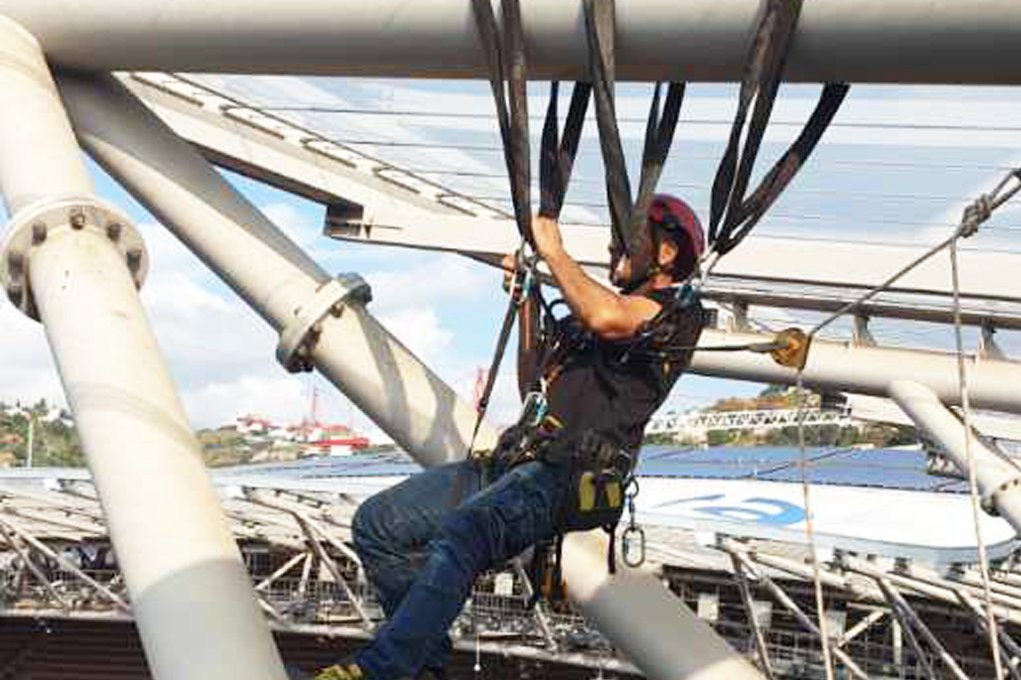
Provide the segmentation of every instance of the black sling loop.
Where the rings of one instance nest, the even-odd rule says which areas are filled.
[[[505,0],[501,3],[504,40],[501,44],[491,0],[473,0],[473,13],[487,59],[491,85],[497,110],[516,221],[523,241],[517,255],[515,280],[483,392],[480,398],[468,454],[471,458],[478,431],[485,414],[520,304],[533,282],[536,257],[525,253],[526,244],[534,250],[534,240],[531,229],[531,183],[527,96],[527,64],[525,54],[519,0]],[[559,216],[580,138],[591,89],[590,85],[578,82],[575,86],[562,141],[558,140],[557,113],[558,83],[553,83],[542,136],[542,150],[540,158],[541,215],[555,219]]]
[[[710,220],[708,239],[711,248],[720,256],[732,250],[753,228],[790,182],[810,155],[844,100],[850,86],[843,83],[826,84],[815,109],[798,137],[764,177],[753,193],[746,200],[745,195],[757,155],[770,117],[801,10],[802,0],[764,0],[764,6],[749,53],[741,85],[737,112],[731,130],[727,148],[718,168],[712,188]],[[741,140],[753,98],[754,107],[743,146]]]
[[[653,269],[656,256],[646,222],[649,208],[673,139],[685,90],[684,83],[670,83],[661,114],[661,84],[657,83],[647,121],[638,194],[633,202],[626,164],[617,123],[614,96],[615,72],[615,0],[583,0],[590,71],[595,93],[596,114],[605,173],[606,187],[615,251],[627,253],[632,262],[633,281],[629,288],[635,288],[647,279]]]

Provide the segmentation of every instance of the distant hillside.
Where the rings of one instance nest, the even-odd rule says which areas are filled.
[[[28,458],[30,422],[34,423],[32,430],[32,465],[39,467],[85,467],[86,462],[71,414],[56,408],[42,400],[29,406],[18,403],[13,405],[0,402],[0,467],[24,467]],[[199,430],[196,435],[208,465],[212,467],[266,461],[291,460],[296,458],[301,447],[296,444],[244,436],[231,427],[211,430]]]
[[[44,466],[82,467],[85,463],[77,433],[69,413],[50,405],[44,399],[29,406],[18,404],[11,405],[0,402],[0,467],[25,466],[29,447],[30,422],[34,423],[32,431],[33,466]]]

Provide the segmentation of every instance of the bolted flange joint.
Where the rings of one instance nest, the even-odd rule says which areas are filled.
[[[1021,492],[1021,476],[1010,476],[989,492],[983,495],[981,499],[980,504],[983,510],[990,515],[995,516],[1001,516],[1000,507],[1000,498],[1005,495],[1011,495]]]
[[[371,301],[372,295],[370,285],[358,274],[349,273],[340,275],[321,286],[312,297],[295,310],[293,317],[282,330],[276,353],[277,359],[286,370],[292,373],[312,371],[313,366],[312,355],[322,329],[322,323],[328,315],[340,316],[346,306],[352,302],[363,305]]]
[[[138,289],[143,285],[148,267],[148,257],[142,238],[128,216],[110,204],[91,196],[45,198],[20,210],[10,221],[6,236],[0,249],[0,284],[13,304],[29,317],[39,321],[38,310],[33,297],[29,273],[33,253],[53,239],[72,234],[82,236],[99,236],[121,252]]]

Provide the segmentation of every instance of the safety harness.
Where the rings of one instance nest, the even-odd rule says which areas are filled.
[[[562,208],[589,100],[594,95],[612,231],[611,272],[625,254],[632,260],[632,278],[623,286],[626,293],[635,291],[656,275],[658,245],[646,225],[654,193],[674,136],[686,85],[670,82],[664,102],[661,83],[656,84],[648,116],[638,192],[633,200],[615,111],[615,0],[583,0],[591,83],[576,83],[562,139],[558,139],[558,83],[553,82],[544,125],[540,161],[540,215],[556,219]],[[750,232],[796,174],[819,141],[848,92],[847,84],[827,84],[802,132],[748,196],[747,188],[782,76],[803,0],[764,0],[742,80],[737,111],[726,150],[715,175],[711,197],[708,270]],[[531,230],[530,173],[526,61],[519,0],[502,0],[502,34],[489,0],[472,0],[473,13],[486,58],[500,127],[516,222],[521,235],[510,298],[483,393],[469,450],[470,457],[518,311],[527,300],[534,299],[542,306],[540,378],[558,370],[566,356],[584,350],[586,336],[557,318],[543,298],[537,282],[535,246]],[[632,511],[627,533],[640,534],[633,514],[635,455],[599,435],[563,436],[561,424],[547,414],[542,388],[528,393],[520,420],[502,435],[496,451],[510,465],[537,458],[569,464],[572,489],[557,521],[562,530],[552,550],[536,550],[534,583],[559,583],[560,549],[564,532],[602,527],[611,533],[609,569],[615,568],[613,533],[626,504]],[[695,343],[669,346],[660,342],[697,296],[697,288],[689,286],[637,335],[625,350],[624,360],[675,362],[696,349]],[[803,368],[809,343],[801,331],[787,329],[771,343],[696,348],[700,351],[767,351],[781,365]],[[638,559],[631,560],[628,540],[624,541],[625,560],[630,564],[644,559],[644,534]]]
[[[521,238],[509,300],[485,386],[479,400],[476,419],[468,454],[472,456],[478,431],[485,415],[502,359],[520,307],[528,297],[537,291],[536,264],[531,224],[530,185],[531,181],[527,94],[527,64],[524,51],[519,0],[506,0],[501,3],[503,34],[501,39],[490,0],[472,0],[473,14],[486,57],[499,122],[516,221]],[[559,83],[553,81],[543,129],[540,162],[540,215],[554,219],[559,218],[574,162],[592,89],[589,83],[575,84],[562,138],[560,140],[558,113]]]

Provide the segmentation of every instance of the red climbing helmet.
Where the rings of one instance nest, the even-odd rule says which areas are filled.
[[[705,236],[700,222],[696,214],[686,202],[674,196],[667,194],[656,194],[653,199],[648,214],[649,225],[654,225],[667,232],[676,234],[679,232],[687,235],[692,254],[696,260],[702,256],[705,246]]]

